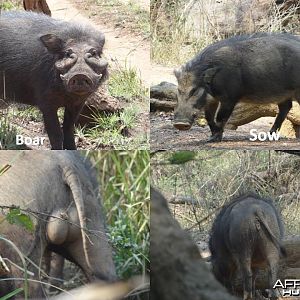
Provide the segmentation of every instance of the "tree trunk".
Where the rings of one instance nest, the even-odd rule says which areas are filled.
[[[48,15],[51,16],[51,12],[47,3],[46,0],[23,0],[23,5],[25,10],[40,12]]]

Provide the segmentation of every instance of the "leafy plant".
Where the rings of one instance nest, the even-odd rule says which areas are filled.
[[[88,154],[97,162],[102,190],[102,199],[108,215],[108,229],[114,250],[115,254],[114,256],[118,274],[122,278],[127,278],[136,274],[145,274],[149,269],[149,257],[150,235],[149,231],[150,203],[149,176],[150,164],[149,151],[136,150],[134,151],[93,151]]]
[[[110,75],[109,84],[108,88],[111,95],[117,97],[123,97],[129,99],[146,96],[148,90],[144,86],[136,69],[129,67],[122,68],[117,62],[113,67]]]
[[[10,118],[7,116],[0,118],[0,149],[7,149],[5,150],[12,149],[16,149],[17,147],[15,143],[16,139],[16,136],[18,132],[17,128],[10,123]]]
[[[10,207],[9,212],[6,216],[6,220],[11,224],[15,224],[20,226],[23,227],[29,231],[33,232],[34,230],[34,225],[30,217],[22,212],[21,212],[20,208],[16,208],[18,207],[14,208],[11,208]]]

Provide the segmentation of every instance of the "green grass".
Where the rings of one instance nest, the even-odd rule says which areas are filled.
[[[78,128],[75,133],[79,136],[85,137],[97,145],[102,146],[109,146],[115,149],[149,149],[149,135],[145,132],[135,133],[131,136],[130,131],[139,126],[142,121],[138,120],[139,114],[148,109],[148,104],[146,96],[148,91],[141,82],[140,78],[135,69],[131,68],[121,68],[119,64],[116,63],[111,72],[108,84],[108,88],[110,95],[124,99],[128,104],[125,105],[124,109],[117,113],[109,114],[102,113],[98,114],[94,114],[93,128]]]
[[[118,275],[122,278],[127,278],[137,274],[146,274],[149,270],[149,252],[150,238],[149,227],[150,205],[149,176],[150,166],[149,151],[144,151],[137,150],[133,151],[92,151],[88,154],[97,162],[99,173],[99,178],[101,185],[102,197],[107,214],[109,234],[115,251],[115,261]]]
[[[148,89],[144,87],[144,86],[136,69],[129,67],[122,68],[117,62],[112,68],[108,84],[108,88],[111,95],[115,97],[123,97],[127,99],[137,98],[146,96],[148,93]]]
[[[29,120],[27,121],[41,122],[43,121],[42,112],[41,114],[40,110],[35,107],[29,106],[25,106],[20,108],[15,108],[11,110],[10,111],[9,113],[10,117],[15,117],[13,116],[20,117],[18,118]]]
[[[21,7],[21,2],[19,1],[0,1],[0,11],[1,9],[4,10],[8,10],[17,9]]]
[[[95,126],[92,128],[80,128],[76,129],[76,135],[86,138],[92,142],[95,143],[101,147],[101,145],[110,146],[115,149],[149,149],[147,133],[143,133],[143,132],[139,135],[130,136],[130,130],[138,126],[138,121],[137,117],[140,110],[137,105],[130,105],[126,107],[121,112],[112,114],[107,114],[103,113],[97,114],[93,116]]]
[[[18,134],[18,132],[17,128],[13,125],[12,125],[10,120],[11,120],[9,116],[3,116],[1,117],[0,118],[0,150],[6,150],[19,149],[16,145],[16,134]]]

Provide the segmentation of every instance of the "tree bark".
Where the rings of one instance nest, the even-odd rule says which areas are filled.
[[[25,10],[40,12],[45,14],[51,16],[51,12],[47,3],[46,0],[23,0],[23,5]]]

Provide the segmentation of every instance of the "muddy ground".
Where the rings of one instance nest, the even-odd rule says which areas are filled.
[[[262,142],[258,141],[250,141],[249,138],[251,137],[249,133],[250,129],[254,128],[260,131],[268,132],[272,125],[274,118],[262,118],[248,124],[241,126],[236,130],[225,129],[224,136],[222,142],[214,143],[207,143],[207,141],[210,136],[210,131],[208,126],[203,128],[195,125],[188,131],[179,131],[172,126],[173,117],[173,113],[150,113],[150,121],[151,133],[150,142],[152,151],[161,150],[173,151],[180,150],[191,150],[214,149],[241,149],[264,150],[274,149],[279,150],[284,150],[288,149],[293,150],[300,150],[300,139],[280,137],[279,141],[266,141]]]

